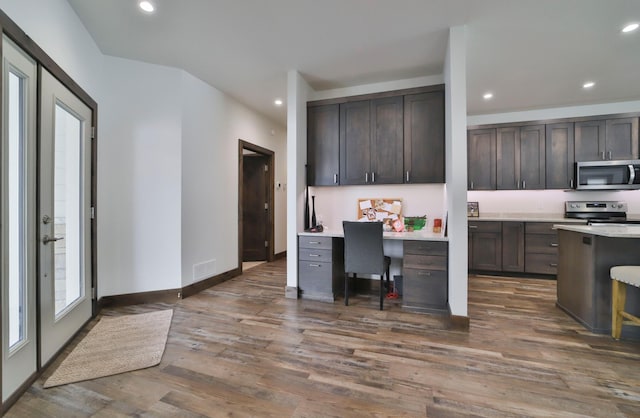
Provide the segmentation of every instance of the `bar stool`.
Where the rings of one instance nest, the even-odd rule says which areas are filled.
[[[640,318],[624,311],[626,299],[626,286],[631,285],[640,288],[640,266],[615,266],[610,269],[610,274],[612,281],[612,337],[619,340],[622,329],[622,325],[629,325],[640,326]]]

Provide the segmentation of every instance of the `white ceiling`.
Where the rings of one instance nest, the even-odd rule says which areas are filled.
[[[640,22],[640,0],[155,0],[157,12],[151,15],[141,13],[136,0],[68,0],[104,54],[181,68],[282,124],[286,124],[286,106],[274,107],[275,97],[286,99],[286,75],[289,70],[298,70],[315,90],[321,90],[431,75],[442,74],[449,26],[467,25],[467,94],[469,115],[592,103],[640,100],[640,31],[622,35],[621,28],[629,22]],[[598,83],[592,90],[584,90],[581,86],[588,79]],[[492,91],[495,96],[491,101],[482,100],[482,93]]]

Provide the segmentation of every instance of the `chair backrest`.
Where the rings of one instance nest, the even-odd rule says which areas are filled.
[[[383,230],[382,222],[355,222],[343,221],[344,241],[344,260],[346,273],[377,274],[383,275],[384,271]]]

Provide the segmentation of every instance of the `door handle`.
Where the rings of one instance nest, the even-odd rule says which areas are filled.
[[[47,244],[50,242],[54,242],[65,239],[63,238],[65,237],[50,237],[47,235],[45,235],[42,240],[43,244]]]
[[[408,170],[406,172],[406,182],[409,183],[410,181],[410,174]]]

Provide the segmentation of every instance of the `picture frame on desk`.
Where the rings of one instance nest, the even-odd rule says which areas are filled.
[[[479,202],[467,202],[467,213],[468,217],[479,217]]]

